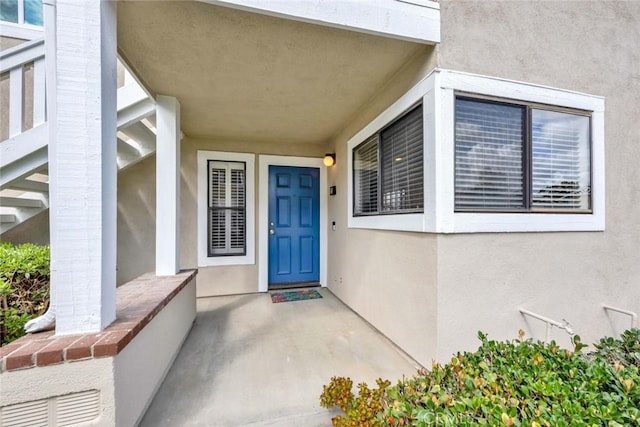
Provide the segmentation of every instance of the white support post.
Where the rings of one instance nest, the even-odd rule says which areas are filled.
[[[180,124],[180,104],[175,97],[158,95],[156,101],[156,200],[156,276],[174,275],[180,270],[179,259],[179,215],[180,193],[180,141],[181,137]]]
[[[116,151],[116,2],[93,0],[79,2],[75,0],[46,0],[45,7],[55,9],[55,56],[47,56],[47,60],[56,59],[54,70],[47,72],[47,85],[56,98],[53,111],[48,110],[48,120],[53,133],[49,146],[51,260],[52,303],[56,306],[56,335],[97,332],[109,325],[115,318],[116,260],[116,184],[117,174]]]

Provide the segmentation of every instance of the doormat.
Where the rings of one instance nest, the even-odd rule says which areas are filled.
[[[305,300],[312,299],[318,299],[323,297],[317,290],[308,289],[303,290],[279,292],[275,292],[271,293],[271,298],[273,303],[279,303],[284,302]]]

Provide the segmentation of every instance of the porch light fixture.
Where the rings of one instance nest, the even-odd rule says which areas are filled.
[[[334,153],[326,153],[324,159],[323,158],[323,163],[326,167],[330,167],[334,165],[335,163],[336,158],[336,154]]]

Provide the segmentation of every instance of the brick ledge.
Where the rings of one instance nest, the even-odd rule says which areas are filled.
[[[182,271],[174,276],[158,277],[150,273],[142,275],[116,289],[116,320],[100,333],[56,337],[52,331],[29,334],[5,346],[0,348],[0,372],[24,369],[92,358],[115,356],[122,351],[143,328],[189,283],[196,277],[197,270]]]

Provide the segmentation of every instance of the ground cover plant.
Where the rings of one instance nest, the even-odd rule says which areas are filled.
[[[47,310],[49,302],[50,265],[50,256],[49,247],[29,244],[15,245],[8,243],[0,243],[0,345],[6,344],[24,335],[23,325],[29,320],[39,316]]]
[[[372,390],[365,384],[358,385],[358,397],[352,391],[352,382],[350,378],[335,377],[324,387],[320,400],[322,406],[329,408],[339,406],[344,413],[332,419],[334,426],[526,426],[531,427],[554,426],[625,426],[640,425],[640,330],[633,329],[623,333],[620,339],[605,338],[595,345],[595,351],[585,354],[579,337],[574,337],[572,350],[562,349],[554,341],[548,344],[524,338],[522,331],[518,340],[500,342],[491,340],[483,333],[478,334],[481,344],[476,352],[457,353],[447,365],[434,364],[430,370],[421,370],[413,378],[404,378],[392,387],[389,381],[377,380],[378,387]]]

